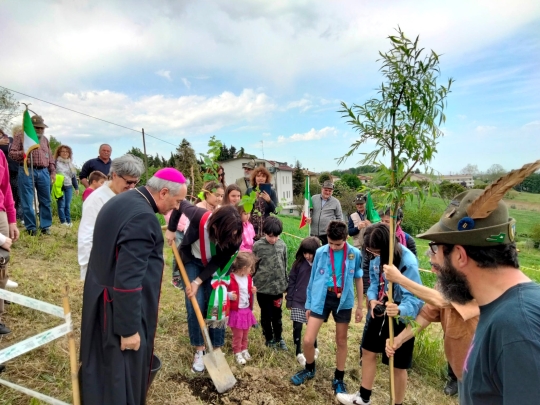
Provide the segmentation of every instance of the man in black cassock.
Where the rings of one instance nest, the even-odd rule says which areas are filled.
[[[164,262],[163,257],[163,237],[161,228],[155,214],[159,212],[163,214],[178,206],[186,195],[187,189],[184,176],[175,169],[166,168],[159,171],[143,186],[114,197],[104,205],[97,217],[93,242],[84,289],[82,315],[80,361],[81,398],[84,405],[141,405],[145,403],[150,374],[158,314],[158,307]]]

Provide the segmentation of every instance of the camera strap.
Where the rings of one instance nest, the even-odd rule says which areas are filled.
[[[378,301],[382,301],[383,298],[387,295],[384,288],[385,284],[385,280],[383,276],[384,272],[382,270],[380,265],[379,272],[379,278],[378,297]],[[407,266],[403,266],[400,270],[402,274],[407,270]]]
[[[334,259],[334,252],[332,248],[330,246],[329,250],[332,269],[333,285],[334,291],[339,299],[340,297],[341,299],[341,293],[338,292],[337,280]],[[345,243],[344,246],[343,251],[342,272],[341,285],[342,283],[341,289],[343,292],[343,288],[345,283],[345,272],[347,256],[347,243]]]

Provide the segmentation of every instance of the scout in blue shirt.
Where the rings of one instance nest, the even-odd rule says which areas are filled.
[[[303,345],[306,364],[305,368],[294,375],[291,380],[296,386],[315,376],[314,343],[320,328],[328,319],[331,312],[336,324],[336,341],[337,345],[335,374],[332,384],[335,394],[346,393],[346,387],[343,381],[345,364],[347,355],[347,334],[355,299],[354,285],[356,288],[357,307],[355,315],[355,322],[359,323],[362,318],[362,304],[363,288],[361,263],[362,259],[360,251],[346,242],[347,236],[347,225],[340,221],[331,221],[327,228],[328,245],[323,246],[316,251],[310,279],[308,286],[305,306],[308,323]]]
[[[388,359],[384,350],[388,333],[388,323],[393,321],[395,334],[399,334],[407,326],[406,318],[415,319],[424,303],[400,285],[394,283],[392,304],[387,302],[387,295],[388,287],[381,265],[388,264],[390,255],[389,247],[390,235],[389,227],[383,223],[378,223],[367,228],[364,237],[364,245],[370,261],[370,286],[367,292],[367,296],[370,304],[369,315],[366,320],[366,328],[361,348],[362,352],[362,377],[360,390],[353,394],[337,394],[338,401],[343,404],[370,404],[370,397],[376,373],[376,357],[378,352],[383,354],[383,364],[388,364]],[[414,338],[402,345],[396,352],[394,357],[395,393],[395,403],[400,405],[403,401],[407,380],[407,369],[411,367],[414,344]],[[403,275],[421,285],[417,257],[409,250],[398,242],[396,237],[393,254],[393,262]],[[396,315],[400,317],[399,321],[395,320]]]

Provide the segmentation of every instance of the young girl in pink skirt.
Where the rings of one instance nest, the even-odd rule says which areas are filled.
[[[231,267],[230,282],[228,288],[228,294],[230,302],[230,310],[228,323],[232,332],[232,343],[233,351],[237,363],[243,365],[251,359],[248,349],[248,335],[250,327],[257,323],[252,311],[253,305],[253,297],[256,292],[256,288],[253,284],[251,273],[254,267],[255,262],[255,258],[253,254],[248,252],[239,252]]]

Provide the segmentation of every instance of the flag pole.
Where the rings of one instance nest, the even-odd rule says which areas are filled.
[[[144,157],[146,169],[146,179],[148,182],[148,163],[146,147],[145,139],[145,135],[144,128],[142,128],[142,135],[143,145]]]
[[[306,177],[307,185],[307,189],[310,190],[310,187],[309,180],[310,179],[309,174]],[[311,219],[309,208],[311,204],[311,203],[309,200],[308,207],[308,212],[306,213],[307,217]],[[308,226],[308,236],[312,235],[311,234],[311,223],[309,223]],[[309,195],[309,199],[311,200],[311,195]]]
[[[37,229],[40,229],[40,222],[38,227],[38,218],[39,216],[37,212],[37,207],[35,189],[34,171],[32,150],[32,152],[30,152],[30,163],[31,169],[32,189],[32,196],[34,208],[35,221],[36,225],[36,232],[37,234]]]

